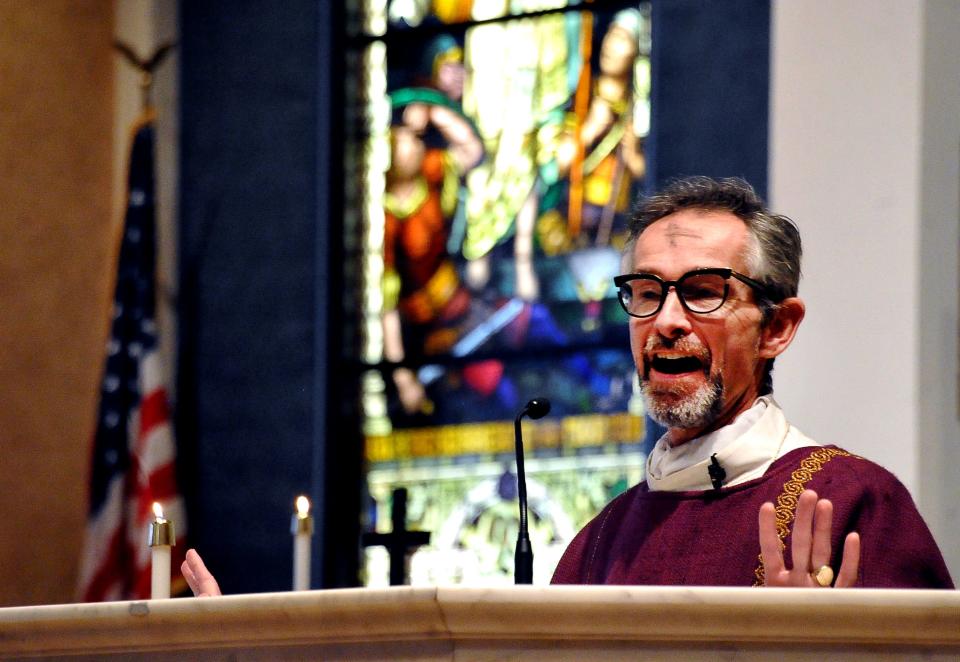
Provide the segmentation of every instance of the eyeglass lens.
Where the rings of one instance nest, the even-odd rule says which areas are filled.
[[[724,303],[727,292],[727,282],[723,276],[716,274],[688,274],[680,278],[675,288],[679,297],[689,310],[696,313],[706,313],[715,311]],[[653,278],[641,277],[629,281],[620,287],[619,296],[625,308],[631,315],[646,316],[655,314],[659,309],[664,298],[663,283]]]

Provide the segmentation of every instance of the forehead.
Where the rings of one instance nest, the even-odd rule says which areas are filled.
[[[638,271],[647,271],[667,276],[678,276],[692,269],[708,267],[729,267],[739,271],[745,271],[745,251],[749,237],[749,232],[744,222],[730,212],[722,211],[688,209],[680,211],[660,219],[649,226],[637,239],[633,249],[634,269]]]

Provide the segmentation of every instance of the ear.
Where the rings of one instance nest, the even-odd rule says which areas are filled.
[[[805,314],[805,304],[799,297],[792,297],[784,300],[778,304],[771,317],[761,330],[759,353],[760,358],[773,358],[785,351],[792,341]]]

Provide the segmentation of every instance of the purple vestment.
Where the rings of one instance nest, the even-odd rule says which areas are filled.
[[[820,497],[830,499],[834,507],[831,567],[839,571],[843,541],[848,533],[856,530],[861,536],[861,554],[857,586],[877,588],[954,588],[938,547],[904,486],[890,472],[867,460],[830,446],[800,448],[776,460],[762,477],[717,491],[651,492],[643,482],[616,498],[574,538],[559,562],[552,581],[558,584],[596,584],[750,586],[762,583],[763,571],[759,557],[758,510],[765,501],[776,503],[779,521],[784,521],[785,562],[791,568],[789,528],[793,525],[795,498],[804,489],[814,489]]]

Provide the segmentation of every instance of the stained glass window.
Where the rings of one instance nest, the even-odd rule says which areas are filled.
[[[650,112],[650,19],[646,4],[569,2],[558,0],[366,0],[350,11],[345,216],[348,279],[363,295],[346,302],[355,312],[356,355],[360,363],[367,499],[365,530],[389,532],[391,496],[398,486],[408,489],[407,527],[432,532],[431,543],[413,553],[408,567],[411,584],[511,583],[518,519],[513,419],[530,398],[547,397],[553,405],[549,417],[524,424],[531,535],[535,555],[534,582],[546,583],[571,536],[614,496],[642,478],[644,417],[627,336],[627,321],[616,300],[611,278],[619,272],[629,204],[643,185]],[[384,548],[365,549],[363,580],[368,585],[386,584],[388,559]]]

